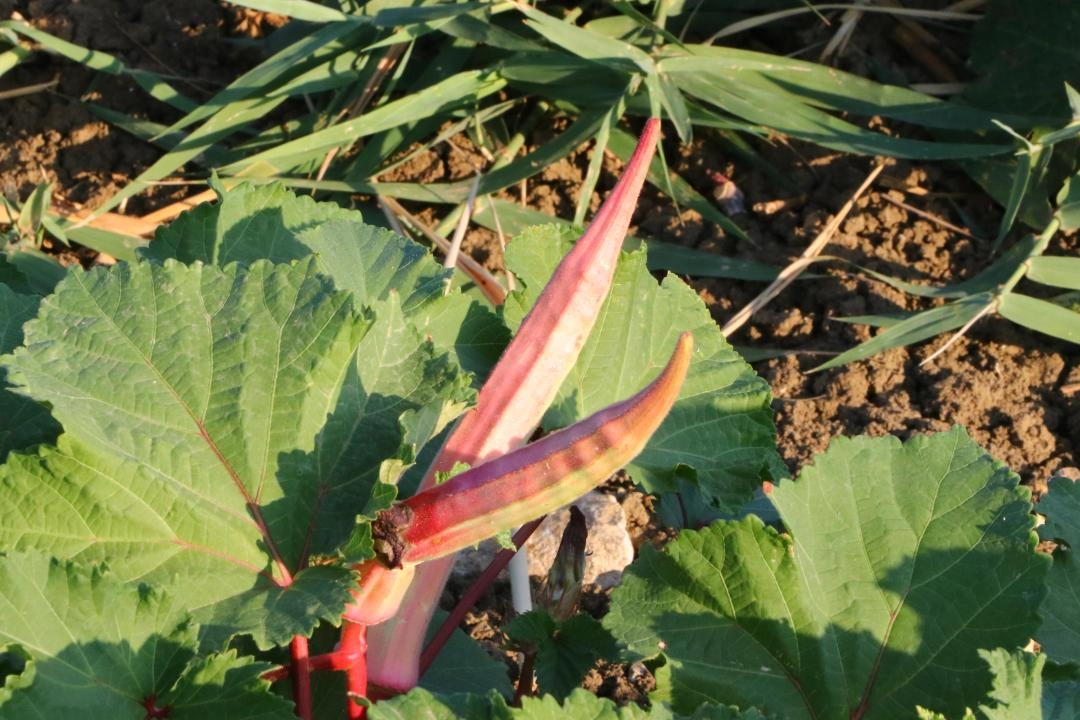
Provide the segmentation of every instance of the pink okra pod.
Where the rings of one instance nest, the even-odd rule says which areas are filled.
[[[503,456],[470,469],[437,486],[421,492],[381,512],[374,523],[375,546],[380,560],[390,567],[403,567],[448,555],[575,500],[634,458],[644,447],[677,399],[694,350],[692,335],[683,332],[666,367],[651,384],[627,400],[606,407],[586,419]]]

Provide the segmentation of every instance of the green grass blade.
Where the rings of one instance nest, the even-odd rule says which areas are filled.
[[[1039,256],[1030,259],[1026,278],[1046,285],[1075,290],[1080,290],[1080,257],[1048,256]]]
[[[727,258],[704,251],[659,241],[648,241],[628,236],[623,245],[623,251],[632,251],[644,245],[647,249],[647,263],[650,271],[668,271],[683,275],[768,282],[776,277],[780,269],[771,265],[738,258]],[[494,206],[499,218],[499,225],[506,234],[513,236],[532,226],[546,224],[571,225],[566,221],[503,199],[493,198]],[[480,203],[472,219],[480,225],[494,230],[496,226],[490,204]]]
[[[199,123],[232,106],[255,95],[280,90],[274,83],[280,83],[284,77],[295,75],[298,69],[327,60],[346,49],[358,39],[356,28],[350,24],[336,23],[306,35],[229,83],[227,87],[210,99],[168,127],[165,132],[174,132]]]
[[[651,95],[655,96],[675,127],[681,141],[686,144],[692,140],[693,128],[685,99],[681,91],[667,74],[660,72],[656,72],[647,76],[646,85]]]
[[[831,316],[830,319],[836,321],[851,324],[860,324],[867,325],[878,328],[888,328],[898,324],[903,321],[913,317],[914,313],[894,313],[892,314],[864,315],[846,316]]]
[[[89,226],[85,226],[77,228],[65,227],[61,226],[67,238],[96,251],[105,253],[119,260],[129,262],[135,262],[137,258],[136,252],[138,248],[144,247],[149,241],[140,238]]]
[[[505,81],[486,70],[472,70],[459,73],[425,89],[389,103],[356,118],[283,144],[221,169],[223,175],[245,174],[250,177],[263,177],[284,173],[312,156],[355,141],[359,138],[390,129],[400,124],[402,118],[418,119],[440,114],[495,93],[505,86]]]
[[[39,30],[22,21],[0,21],[0,29],[8,29],[39,43],[47,50],[94,70],[117,76],[130,77],[153,98],[186,112],[196,107],[196,103],[181,93],[156,73],[130,68],[116,57],[110,54],[81,47]]]
[[[722,82],[730,90],[743,87],[789,97],[801,103],[836,112],[847,112],[866,117],[879,115],[931,128],[962,130],[993,130],[1000,138],[1001,132],[991,120],[1004,118],[969,106],[944,101],[902,87],[882,84],[820,64],[735,48],[690,45],[665,48],[658,64],[663,71],[683,75],[696,75]],[[1007,121],[1023,127],[1023,117],[1010,117]]]
[[[217,115],[189,135],[171,152],[160,158],[94,212],[101,213],[116,207],[125,199],[137,194],[146,188],[149,184],[164,178],[188,162],[193,160],[233,133],[239,128],[264,116],[280,104],[283,99],[255,98],[235,104],[236,111],[227,116]]]
[[[491,22],[490,17],[468,14],[456,17],[450,22],[442,26],[441,30],[452,37],[472,43],[515,53],[544,51],[544,45]]]
[[[1010,291],[1001,297],[998,310],[1001,315],[1018,324],[1044,334],[1076,343],[1080,343],[1080,314],[1050,302]]]
[[[890,327],[873,338],[814,368],[814,372],[842,365],[869,357],[880,352],[891,348],[910,345],[960,327],[984,311],[994,300],[994,294],[986,292],[967,297],[946,305],[919,313]]]
[[[575,25],[555,18],[524,4],[517,4],[519,11],[528,18],[526,24],[550,42],[579,57],[602,64],[606,67],[615,68],[626,73],[642,73],[646,75],[656,73],[655,64],[649,54],[634,46],[622,41]]]
[[[550,100],[562,100],[573,104],[578,107],[610,107],[628,92],[629,75],[610,67],[572,56],[564,52],[547,50],[540,52],[524,52],[514,53],[500,62],[499,73],[515,87],[523,92],[540,96]]]
[[[389,28],[451,20],[468,13],[491,7],[488,3],[478,2],[444,3],[427,1],[413,5],[409,3],[386,3],[376,11],[372,18],[375,25],[380,27]],[[369,3],[370,7],[381,5],[376,3]]]
[[[21,63],[27,60],[33,54],[30,50],[20,45],[14,45],[0,53],[0,78],[9,71]]]
[[[819,256],[818,261],[828,261],[844,263],[873,278],[909,294],[920,297],[947,299],[955,299],[983,292],[992,291],[1006,282],[1025,261],[1039,259],[1031,257],[1038,240],[1033,236],[1027,236],[1012,246],[991,265],[974,276],[958,283],[941,286],[922,285],[901,280],[854,263],[844,258],[833,256]]]
[[[229,0],[230,4],[249,8],[261,11],[286,15],[294,19],[312,22],[337,22],[351,19],[348,15],[338,10],[306,0]]]
[[[867,130],[832,115],[775,89],[763,89],[746,82],[735,82],[723,77],[695,72],[674,72],[666,65],[662,65],[684,92],[750,122],[773,128],[779,132],[837,150],[858,154],[881,154],[908,159],[944,159],[976,157],[1006,152],[1012,149],[1011,144],[937,142],[893,137]],[[750,77],[752,73],[737,74],[739,78]]]
[[[654,159],[648,178],[649,182],[666,192],[670,189],[673,199],[681,206],[695,209],[705,220],[715,223],[739,239],[749,242],[749,238],[744,231],[708,199],[699,193],[677,174],[667,175],[670,185],[666,182],[661,163],[658,159]],[[620,129],[614,127],[609,144],[610,150],[624,162],[628,160],[635,144],[634,138]]]
[[[993,244],[994,251],[999,247],[1014,224],[1030,190],[1039,183],[1047,168],[1053,152],[1053,147],[1034,146],[1018,154],[1017,162],[1011,186],[997,234]]]
[[[1058,194],[1056,199],[1058,207],[1054,215],[1063,230],[1068,231],[1080,228],[1080,172],[1066,179]]]
[[[604,156],[610,137],[611,128],[620,119],[625,108],[625,102],[619,101],[605,116],[595,136],[595,142],[587,171],[578,196],[573,223],[579,226],[584,225],[585,217],[602,168]]]

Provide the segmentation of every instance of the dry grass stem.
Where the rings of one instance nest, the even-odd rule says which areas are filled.
[[[477,174],[474,178],[467,199],[464,204],[453,235],[451,239],[449,251],[445,254],[444,267],[451,268],[455,267],[460,253],[460,248],[467,230],[475,205],[475,201],[481,176]]]
[[[821,252],[854,207],[856,202],[865,192],[885,167],[885,163],[878,163],[852,196],[806,249],[800,257],[783,269],[776,279],[760,294],[731,318],[722,328],[722,333],[726,337],[738,330],[757,312],[775,297],[802,273]]]
[[[965,324],[941,347],[920,363],[920,367],[925,366],[942,354],[957,341],[980,319],[992,311],[996,308],[996,302],[989,303]]]
[[[461,253],[458,259],[458,267],[470,277],[493,305],[500,305],[505,301],[506,291],[492,274],[478,262],[467,254]],[[445,255],[450,251],[450,242],[435,233],[407,210],[397,201],[393,198],[388,196],[381,196],[380,201],[386,205],[398,218],[402,219],[423,235]]]
[[[894,198],[883,192],[880,197],[884,200],[901,208],[910,213],[934,223],[943,228],[977,241],[984,240],[968,230],[947,221],[935,214],[915,207]]]
[[[506,286],[508,292],[513,292],[516,288],[515,278],[513,274],[506,265],[506,241],[496,205],[492,196],[488,195],[487,198],[494,222],[496,234],[500,249],[503,268],[506,278]]]

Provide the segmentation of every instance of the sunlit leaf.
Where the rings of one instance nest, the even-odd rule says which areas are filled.
[[[982,701],[991,684],[990,673],[977,651],[991,645],[1017,649],[1027,643],[1038,624],[1037,609],[1049,560],[1037,552],[1029,491],[958,429],[934,436],[915,438],[902,445],[892,438],[838,440],[793,482],[782,482],[770,493],[787,533],[781,535],[753,516],[738,522],[718,522],[700,531],[685,531],[661,553],[647,548],[625,574],[604,624],[638,656],[659,657],[668,675],[652,698],[671,702],[675,711],[688,712],[704,701],[750,707],[790,719],[892,718],[910,716],[916,704],[941,703],[935,709],[954,716]]]

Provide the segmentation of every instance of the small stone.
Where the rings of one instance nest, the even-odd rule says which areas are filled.
[[[583,581],[585,585],[595,584],[605,590],[619,584],[623,569],[634,559],[634,548],[627,530],[626,514],[614,496],[593,491],[571,504],[576,505],[585,517],[588,532],[585,569]],[[549,515],[533,534],[525,547],[529,554],[529,574],[542,579],[546,577],[553,561],[565,527],[569,520],[569,505]],[[474,579],[488,566],[500,548],[493,540],[487,540],[472,548],[459,552],[455,560],[452,572],[454,576],[464,580]],[[509,573],[504,569],[498,577],[505,579]]]
[[[583,581],[586,585],[595,584],[605,589],[613,587],[619,583],[624,568],[634,559],[634,549],[626,527],[626,517],[616,498],[611,495],[593,491],[574,502],[585,517],[588,533],[585,569]],[[533,535],[525,546],[529,553],[529,572],[531,576],[546,577],[553,561],[570,514],[568,506],[549,515]]]

